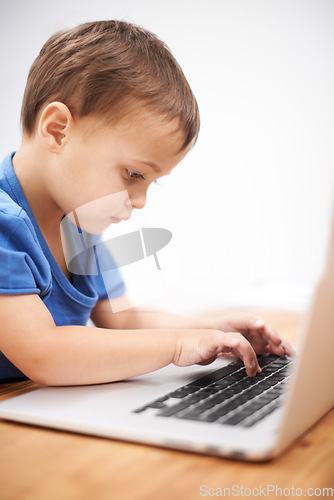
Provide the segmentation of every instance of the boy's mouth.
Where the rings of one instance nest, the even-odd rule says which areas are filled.
[[[120,218],[111,216],[110,218],[113,224],[114,223],[118,223],[122,221],[123,220],[128,220],[129,218],[130,217],[124,218]]]

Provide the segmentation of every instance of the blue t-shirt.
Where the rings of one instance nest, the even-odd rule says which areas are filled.
[[[63,232],[70,241],[69,246],[73,255],[81,253],[87,262],[87,257],[92,258],[92,262],[84,264],[85,273],[72,274],[70,282],[61,270],[51,252],[33,215],[12,165],[13,152],[5,157],[0,167],[0,294],[12,295],[37,293],[50,312],[56,325],[86,325],[92,311],[97,301],[122,295],[125,291],[125,285],[113,259],[101,240],[101,235],[92,235],[80,230],[64,218]],[[21,371],[12,364],[0,350],[0,381],[24,377]],[[99,259],[96,263],[94,259],[96,251],[82,252],[82,245],[94,250],[97,243]],[[102,275],[99,271],[100,265],[104,269],[111,269]]]

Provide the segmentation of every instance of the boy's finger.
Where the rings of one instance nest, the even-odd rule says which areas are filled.
[[[252,377],[256,375],[256,373],[261,371],[260,367],[259,367],[256,354],[253,348],[250,343],[246,340],[244,336],[239,333],[227,333],[225,339],[225,345],[229,344],[232,348],[243,361],[245,366],[247,375]]]
[[[281,339],[280,337],[274,328],[266,323],[264,323],[263,331],[266,336],[267,339],[272,341],[275,345],[279,345],[281,343]]]
[[[260,334],[264,342],[268,343],[272,348],[275,353],[279,355],[282,354],[282,350],[280,347],[282,340],[274,328],[263,321],[258,319],[253,323],[253,327],[257,330],[257,334]]]
[[[263,337],[264,342],[267,342],[267,344],[264,348],[266,352],[270,352],[275,354],[277,355],[281,355],[285,354],[289,356],[294,357],[296,354],[292,346],[287,342],[281,339],[280,338],[280,342],[278,345],[275,343],[271,342],[269,338],[267,337]]]
[[[288,354],[288,352],[292,352],[287,343],[284,343],[277,333],[274,328],[269,325],[265,323],[261,326],[262,332],[262,337],[264,341],[268,344],[270,349],[274,354],[279,355]],[[288,351],[284,348],[287,347]]]
[[[273,328],[268,325],[266,325],[266,330],[265,330],[267,334],[266,339],[268,343],[271,347],[274,353],[279,355],[286,354],[289,356],[295,356],[295,352],[291,345],[287,342],[281,339]]]
[[[282,344],[281,344],[286,354],[287,355],[292,357],[296,356],[296,353],[292,346],[287,342],[286,341],[282,341]]]

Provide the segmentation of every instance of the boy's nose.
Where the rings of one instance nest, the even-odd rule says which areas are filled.
[[[143,209],[146,203],[146,192],[142,194],[130,195],[130,199],[132,207],[138,209]]]

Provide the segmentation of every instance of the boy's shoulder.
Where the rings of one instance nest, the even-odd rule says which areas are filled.
[[[2,188],[0,183],[0,218],[3,218],[13,222],[18,219],[26,223],[29,218],[25,210],[20,206],[16,200],[14,200],[6,190]]]
[[[14,233],[21,233],[24,240],[29,234],[29,239],[31,238],[36,242],[36,237],[34,229],[30,219],[26,211],[0,186],[0,233],[1,237],[8,237]]]
[[[32,223],[26,211],[6,191],[0,187],[0,260],[4,265],[0,266],[0,294],[11,295],[37,293],[42,297],[47,296],[51,288],[51,272],[49,263],[44,255],[36,234]]]
[[[20,205],[10,196],[6,190],[1,187],[1,180],[0,182],[0,212],[3,214],[7,214],[9,218],[10,217],[20,217],[24,211]]]
[[[0,226],[6,226],[8,231],[12,230],[19,225],[24,226],[31,231],[32,227],[31,221],[28,215],[24,209],[20,204],[16,195],[15,196],[16,187],[13,183],[13,179],[10,177],[16,177],[13,172],[12,161],[12,152],[3,159],[0,165]],[[17,184],[19,182],[15,179]]]

